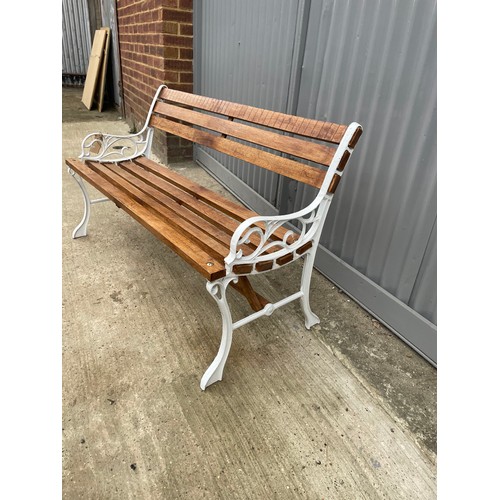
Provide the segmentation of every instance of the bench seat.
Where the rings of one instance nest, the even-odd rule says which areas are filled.
[[[77,159],[67,159],[66,163],[69,167],[144,226],[188,262],[210,282],[226,276],[224,259],[229,254],[231,237],[242,221],[260,215],[192,181],[167,168],[143,156],[123,162],[108,162],[84,161]],[[243,254],[251,254],[260,242],[255,235],[247,244],[242,245]],[[282,241],[289,230],[278,228],[272,236],[278,241]],[[295,255],[289,254],[280,258],[278,264],[286,264],[295,259]],[[235,274],[248,274],[245,265],[232,269]],[[299,256],[309,248],[311,244],[306,244],[294,251]],[[288,244],[298,237],[295,233],[287,237]],[[265,271],[263,264],[259,270]]]

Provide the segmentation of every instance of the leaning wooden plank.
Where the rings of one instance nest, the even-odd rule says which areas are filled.
[[[230,136],[240,139],[304,159],[324,165],[329,166],[336,150],[323,144],[319,144],[293,137],[281,135],[274,132],[235,122],[231,120],[223,119],[192,110],[158,101],[154,108],[154,112],[167,117],[176,119],[219,132],[225,137]]]
[[[294,116],[244,105],[170,89],[165,89],[160,93],[160,98],[181,104],[232,117],[238,119],[262,125],[295,134],[322,140],[333,143],[338,145],[348,126]]]
[[[156,116],[152,116],[150,122],[152,126],[229,155],[240,159],[252,164],[298,181],[310,185],[319,189],[325,176],[325,171],[279,156],[234,141],[163,118]]]
[[[122,191],[84,164],[78,160],[68,159],[66,164],[94,187],[110,199],[145,227],[191,265],[206,278],[210,281],[218,279],[226,275],[226,271],[224,263],[217,260],[212,256],[201,249],[194,246],[192,242],[167,222],[158,217],[145,207],[128,196]]]
[[[100,70],[102,63],[102,58],[107,35],[106,30],[101,29],[96,30],[91,51],[82,99],[83,104],[90,110],[93,102]]]
[[[106,31],[106,43],[105,41],[103,60],[101,71],[100,70],[99,86],[97,94],[98,110],[100,112],[102,112],[104,99],[105,87],[106,78],[108,61],[108,57],[111,34],[110,33],[110,28],[106,27],[101,28]]]

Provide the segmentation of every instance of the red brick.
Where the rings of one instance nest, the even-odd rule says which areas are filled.
[[[165,68],[171,71],[192,72],[193,68],[193,64],[192,61],[188,60],[172,60],[169,59],[165,60]]]
[[[174,90],[178,90],[180,91],[192,93],[193,91],[193,84],[176,83],[176,84],[169,85],[170,88]]]
[[[193,36],[193,28],[192,24],[180,24],[180,35]]]
[[[181,59],[185,59],[192,60],[193,58],[193,49],[181,48],[180,51],[179,58]]]
[[[193,11],[193,0],[179,0],[179,8]]]
[[[179,73],[176,72],[166,71],[164,75],[164,78],[166,82],[175,83],[179,82]]]
[[[180,77],[180,83],[193,83],[193,74],[191,73],[179,73]]]
[[[193,38],[191,37],[186,37],[171,35],[165,35],[164,40],[164,44],[168,46],[180,47],[185,48],[191,48],[193,43]]]
[[[178,22],[192,24],[192,12],[175,10],[173,9],[165,9],[165,14],[166,18],[165,19],[169,21],[176,21]]]
[[[175,47],[165,47],[164,50],[164,57],[167,59],[175,59],[175,60],[179,58],[179,49]]]
[[[164,30],[166,33],[173,34],[179,34],[179,24],[176,22],[166,22],[164,26]]]

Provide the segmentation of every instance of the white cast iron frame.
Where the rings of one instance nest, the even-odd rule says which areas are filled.
[[[206,284],[207,290],[216,301],[222,317],[222,333],[221,342],[216,356],[202,377],[200,383],[201,390],[214,383],[221,380],[232,342],[232,334],[234,330],[263,316],[269,316],[277,309],[295,300],[300,299],[307,330],[320,322],[318,316],[313,313],[310,306],[310,285],[314,261],[322,230],[333,196],[328,190],[335,175],[342,177],[343,171],[338,168],[345,151],[352,153],[353,148],[349,146],[355,132],[362,127],[357,122],[352,122],[347,129],[330,164],[321,187],[314,201],[303,209],[290,214],[275,216],[258,216],[247,219],[240,224],[232,236],[229,253],[225,259],[226,276]],[[300,290],[274,303],[269,303],[262,309],[233,323],[232,317],[226,295],[227,286],[232,282],[237,282],[240,277],[268,272],[281,266],[277,264],[276,260],[293,252],[293,258],[287,264],[304,257]],[[82,141],[80,159],[101,162],[119,162],[129,160],[142,156],[150,157],[154,129],[149,124],[154,107],[161,91],[168,86],[160,85],[155,94],[143,127],[138,133],[129,135],[114,135],[98,133],[89,134]],[[68,167],[68,172],[72,175],[82,191],[84,202],[84,214],[82,220],[72,233],[73,238],[86,236],[91,204],[110,200],[106,198],[91,200],[81,177]],[[292,231],[287,232],[283,240],[278,242],[269,238],[280,227],[293,222],[299,225],[300,233],[298,239],[292,239]],[[252,254],[245,256],[239,247],[248,241],[251,234],[260,237],[260,243]],[[251,272],[237,275],[233,271],[233,266],[247,264],[253,265]],[[255,265],[259,263],[272,261],[272,267],[264,271],[257,271]],[[296,251],[309,242],[313,244],[307,251],[299,255]],[[95,144],[100,146],[98,154],[92,154],[91,149]],[[115,146],[121,142],[121,146]]]
[[[154,129],[148,125],[156,102],[162,89],[167,88],[167,85],[160,85],[157,90],[153,99],[143,127],[140,131],[134,134],[124,135],[115,135],[96,132],[87,135],[83,140],[81,146],[81,151],[79,158],[83,160],[116,163],[133,159],[142,156],[150,158]],[[71,237],[76,238],[87,236],[87,228],[90,216],[90,208],[92,204],[107,201],[111,201],[107,198],[100,198],[95,200],[91,200],[84,182],[78,174],[68,167],[68,171],[73,177],[82,191],[84,203],[84,214],[82,219],[73,232]],[[94,146],[98,146],[97,154],[91,151]]]
[[[343,169],[339,170],[340,161],[347,150],[352,155],[353,148],[349,146],[354,135],[361,126],[353,121],[348,127],[331,162],[321,187],[315,199],[304,209],[290,214],[274,216],[256,216],[243,221],[234,232],[230,244],[230,252],[225,259],[226,269],[226,277],[207,283],[207,289],[216,301],[222,315],[222,336],[220,346],[216,356],[202,377],[199,385],[203,391],[210,385],[222,379],[224,367],[231,347],[233,330],[264,316],[269,316],[277,309],[299,298],[305,318],[305,327],[309,329],[320,322],[318,316],[313,313],[310,306],[310,285],[314,261],[324,223],[334,194],[328,192],[334,176],[342,177]],[[227,286],[233,281],[237,282],[239,277],[269,272],[279,267],[276,260],[281,257],[293,252],[293,259],[289,262],[304,258],[300,290],[274,303],[269,303],[262,309],[233,323],[226,295]],[[271,235],[280,227],[293,221],[298,222],[300,233],[298,239],[291,240],[292,231],[286,233],[281,243],[270,239]],[[239,246],[248,242],[251,235],[260,236],[260,243],[252,254],[245,256]],[[251,272],[236,275],[233,271],[233,266],[249,263],[252,267]],[[272,261],[272,267],[265,271],[257,271],[255,267],[256,263]],[[300,255],[295,251],[309,242],[313,243],[311,249]],[[274,248],[279,249],[268,253],[264,253]]]

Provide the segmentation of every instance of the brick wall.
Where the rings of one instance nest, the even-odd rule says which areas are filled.
[[[122,80],[126,119],[130,126],[138,130],[143,126],[152,98],[159,85],[165,83],[171,88],[188,92],[193,92],[193,45],[192,0],[117,0],[118,31],[122,71]],[[176,161],[192,158],[192,143],[163,133],[156,130],[153,145],[154,152],[160,156],[163,161]]]

